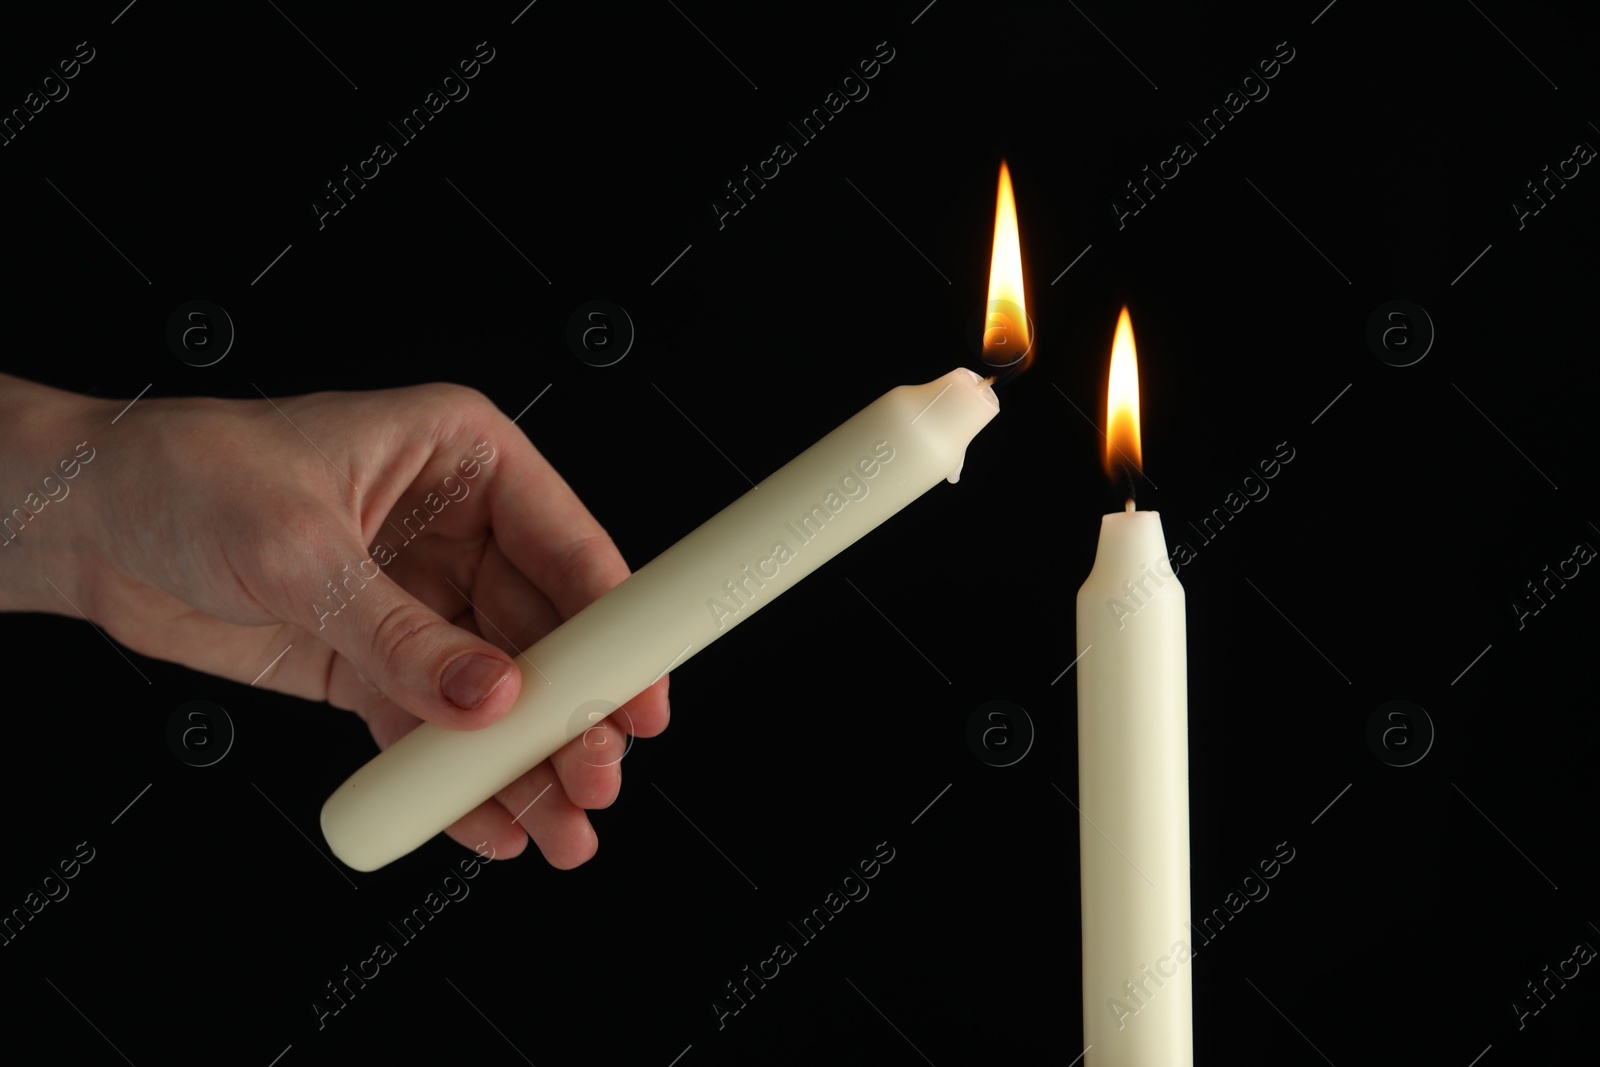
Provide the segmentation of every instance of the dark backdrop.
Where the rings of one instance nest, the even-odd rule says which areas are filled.
[[[38,1040],[77,1062],[335,1063],[367,1051],[406,1061],[437,1042],[484,1063],[964,1062],[985,1041],[991,1062],[1070,1062],[1080,1051],[1073,602],[1114,497],[1098,464],[1105,361],[1124,301],[1138,336],[1149,482],[1141,489],[1187,560],[1193,912],[1210,915],[1280,846],[1295,858],[1195,956],[1195,1044],[1198,1061],[1539,1063],[1576,1043],[1600,986],[1587,967],[1521,1021],[1515,998],[1600,934],[1592,861],[1593,655],[1600,582],[1585,566],[1534,615],[1525,585],[1600,539],[1592,462],[1596,178],[1583,162],[1599,143],[1590,33],[1569,9],[1464,4],[1419,19],[1375,3],[1195,6],[905,4],[779,8],[681,0],[617,10],[546,0],[440,13],[263,3],[218,10],[113,2],[6,19],[0,105],[14,107],[85,40],[94,58],[0,153],[9,372],[106,397],[269,396],[452,380],[487,393],[524,428],[639,566],[885,390],[975,363],[965,333],[985,298],[998,159],[1010,160],[1019,203],[1037,360],[1003,389],[1001,414],[972,445],[961,484],[939,487],[672,677],[673,726],[631,752],[594,861],[559,873],[531,852],[487,871],[320,1030],[312,1002],[468,853],[443,837],[374,875],[341,869],[316,830],[322,800],[375,749],[355,716],[129,655],[149,685],[80,619],[38,615],[0,619],[10,703],[2,906],[12,909],[81,841],[95,850],[70,888],[0,951],[13,1041]],[[870,888],[720,1029],[713,1001],[880,843],[894,854]],[[190,768],[168,749],[168,716],[194,698],[225,707],[237,737],[222,763]],[[237,334],[222,362],[193,368],[166,343],[168,316],[197,298],[224,308]],[[567,343],[568,318],[590,299],[623,307],[635,334],[620,363],[588,366]],[[386,131],[481,41],[494,57],[411,144]],[[788,130],[864,58],[893,56],[811,144]],[[319,221],[310,204],[383,138],[398,152],[342,210]],[[989,700],[1010,701],[1011,766],[988,766],[967,740],[970,717]],[[1194,529],[1281,446],[1295,458],[1217,534]],[[711,205],[781,139],[797,154],[737,215]],[[1210,142],[1190,127],[1275,54],[1274,75]],[[1123,185],[1161,167],[1181,139],[1195,155],[1139,208]],[[1545,166],[1577,175],[1530,198]]]

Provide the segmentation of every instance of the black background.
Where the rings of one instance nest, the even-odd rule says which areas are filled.
[[[1113,497],[1099,463],[1105,366],[1118,308],[1129,305],[1138,342],[1148,476],[1140,506],[1161,511],[1170,542],[1187,541],[1193,913],[1210,913],[1283,841],[1296,856],[1194,961],[1197,1061],[1534,1063],[1575,1047],[1600,986],[1589,966],[1520,1030],[1512,999],[1600,931],[1592,867],[1593,621],[1600,584],[1587,567],[1520,629],[1512,599],[1600,532],[1592,460],[1595,177],[1588,165],[1520,228],[1510,201],[1597,131],[1591,35],[1570,9],[1467,4],[1415,18],[1375,3],[1191,6],[823,5],[776,9],[682,1],[617,10],[545,0],[439,13],[254,4],[220,13],[147,2],[7,17],[0,102],[7,111],[83,39],[96,57],[0,156],[9,372],[103,397],[277,396],[448,380],[483,390],[519,423],[639,566],[887,389],[976,363],[964,335],[985,297],[998,159],[1009,159],[1018,200],[1037,359],[1002,391],[1002,413],[972,444],[961,484],[939,487],[672,677],[673,726],[631,752],[594,861],[560,873],[530,852],[490,869],[320,1031],[310,1003],[468,854],[444,837],[373,875],[341,869],[316,831],[319,805],[376,748],[356,717],[227,680],[132,656],[148,685],[78,617],[27,615],[0,619],[9,710],[4,910],[85,839],[96,858],[0,955],[11,1041],[39,1040],[72,1062],[334,1063],[362,1053],[412,1063],[435,1045],[482,1063],[973,1062],[1069,1062],[1082,1050],[1079,984],[1073,602]],[[309,203],[482,40],[496,51],[470,88],[320,230]],[[709,1003],[883,841],[896,855],[859,900],[721,1029]],[[885,40],[895,57],[793,162],[720,228],[710,202]],[[185,767],[166,747],[167,717],[191,698],[225,706],[238,738],[215,767]],[[167,316],[191,298],[225,306],[238,338],[218,365],[189,367],[164,342]],[[591,298],[626,307],[638,337],[615,366],[586,366],[564,340],[569,315]],[[1034,740],[1020,763],[987,767],[967,745],[968,717],[993,698],[1024,707]],[[1393,367],[1367,344],[1368,316],[1397,298],[1424,307],[1437,335],[1421,362]],[[1186,127],[1282,41],[1293,59],[1209,145]],[[1283,442],[1295,459],[1209,544],[1190,530]],[[1427,709],[1405,734],[1421,761],[1390,767],[1367,744],[1369,717],[1394,698]],[[1120,227],[1110,201],[1182,138],[1198,156]]]

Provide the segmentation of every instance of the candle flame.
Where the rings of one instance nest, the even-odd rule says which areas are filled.
[[[994,367],[1010,367],[1026,359],[1032,350],[1031,326],[1026,311],[1023,273],[1016,210],[1009,169],[1003,159],[1000,169],[990,276],[982,342],[983,362]]]
[[[1121,311],[1112,348],[1107,396],[1106,470],[1114,476],[1119,465],[1142,471],[1142,457],[1139,406],[1139,388],[1135,346],[1130,316],[1125,305]]]

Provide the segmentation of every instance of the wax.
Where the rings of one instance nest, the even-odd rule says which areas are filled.
[[[956,369],[927,384],[896,388],[885,394],[523,653],[521,695],[505,717],[478,731],[452,731],[425,722],[356,772],[324,803],[322,831],[334,854],[355,870],[374,871],[420,846],[750,616],[942,480],[957,481],[970,440],[998,413],[998,400],[986,380],[970,370]]]
[[[1131,511],[1104,515],[1094,565],[1077,598],[1080,880],[1082,927],[1082,1003],[1087,1067],[1189,1067],[1192,1063],[1190,891],[1185,595],[1169,564],[1159,513]]]

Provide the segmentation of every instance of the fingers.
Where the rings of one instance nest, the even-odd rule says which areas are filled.
[[[563,618],[547,596],[542,592],[509,561],[495,541],[490,541],[483,554],[476,576],[471,608],[478,631],[489,641],[515,657],[560,625]],[[525,671],[529,668],[525,661],[518,665]]]
[[[340,573],[328,558],[363,559],[360,548],[345,546],[341,552],[329,553],[312,544],[301,548],[300,559],[309,561],[284,575],[283,588],[298,585],[299,597],[281,596],[278,610],[306,612],[303,604],[320,583],[331,589],[312,635],[330,645],[388,700],[421,719],[452,729],[479,728],[501,717],[510,708],[520,689],[520,673],[508,653],[468,630],[452,624],[381,571],[370,578],[353,572],[338,586],[322,582],[316,575]]]
[[[619,722],[626,731],[635,737],[648,738],[654,737],[664,732],[670,722],[670,709],[668,697],[670,675],[664,677],[626,703],[609,721]]]
[[[550,598],[564,620],[570,617],[627,577],[630,572],[615,544],[569,486],[521,434],[508,437],[492,482],[487,488],[495,539],[511,562]]]
[[[620,790],[623,757],[632,741],[618,720],[626,721],[619,712],[594,724],[555,753],[550,761],[569,800],[583,809],[599,809],[609,807],[616,799]]]
[[[508,558],[496,543],[491,543],[484,554],[478,576],[474,618],[480,632],[489,640],[515,657],[561,624],[562,619],[548,597],[532,584]],[[612,718],[626,733],[635,737],[656,737],[665,730],[669,722],[668,679],[664,677],[627,703]]]
[[[487,527],[493,536],[470,576],[446,598],[418,585],[430,604],[469,597],[479,637],[453,626],[384,577],[369,585],[350,606],[366,612],[344,611],[318,635],[329,641],[389,698],[418,717],[448,726],[484,725],[510,709],[523,679],[512,657],[626,578],[630,571],[613,541],[564,480],[504,416],[492,411],[494,419],[462,418],[459,425],[478,441],[471,465],[463,461],[461,479],[482,477],[469,487],[477,502],[442,513],[434,530],[448,538],[464,538]],[[549,864],[566,870],[586,862],[598,849],[598,839],[584,809],[608,807],[619,795],[622,757],[632,736],[651,737],[663,732],[670,720],[665,677],[450,827],[448,834],[468,849],[495,849],[501,859],[521,852],[530,836]],[[459,661],[485,668],[479,677],[471,665],[460,675],[486,693],[476,711],[462,708],[445,689],[446,672]],[[373,716],[374,733],[399,733],[402,723]],[[401,561],[406,570],[425,561],[420,544]],[[485,654],[493,665],[477,660],[473,653]],[[361,626],[343,626],[352,616]]]
[[[531,836],[548,863],[560,869],[572,869],[589,860],[598,849],[598,838],[583,808],[608,806],[615,798],[621,781],[618,765],[599,766],[581,754],[568,754],[563,758],[569,769],[563,775],[547,760],[446,828],[447,836],[484,856],[507,860],[523,853]],[[375,738],[384,750],[421,723],[395,707],[367,718]],[[625,741],[621,733],[602,724],[612,735],[598,746]],[[580,807],[569,798],[572,790],[594,802]]]
[[[563,790],[563,782],[548,760],[450,826],[446,832],[450,838],[485,857],[509,859],[522,854],[531,838],[545,860],[557,869],[574,869],[591,859],[598,850],[598,837],[583,808],[573,804]],[[612,767],[610,776],[619,783],[621,775]]]
[[[502,804],[495,798],[484,802],[448,828],[446,832],[450,838],[488,859],[512,859],[525,851],[529,838],[522,826],[512,820]]]
[[[560,869],[572,869],[592,858],[598,847],[598,838],[583,808],[608,806],[616,798],[620,784],[620,768],[615,764],[602,764],[584,748],[582,737],[558,753],[567,771],[558,771],[549,759],[448,827],[446,836],[486,857],[509,860],[524,852],[531,836],[548,862]],[[367,722],[380,748],[385,749],[421,724],[418,719],[388,703],[367,714]],[[607,731],[605,739],[591,738],[595,752],[626,743],[623,734],[605,722],[595,729]],[[587,800],[581,807],[570,799],[574,792]]]
[[[584,809],[608,807],[617,797],[621,780],[620,757],[628,737],[608,718],[572,742],[449,828],[449,837],[475,850],[486,840],[501,859],[519,854],[530,837],[547,862],[559,869],[572,869],[592,859],[598,848],[598,837]]]
[[[630,571],[614,543],[569,486],[527,440],[518,436],[506,441],[494,480],[487,487],[496,543],[507,560],[549,598],[563,619],[569,618],[629,576]],[[665,730],[670,719],[667,677],[663,677],[613,714],[611,721],[635,737],[655,737]]]
[[[510,820],[495,827],[503,835],[508,823],[532,839],[547,862],[559,869],[572,869],[588,861],[598,850],[598,838],[583,809],[572,802],[565,792],[551,761],[545,761],[495,796],[502,810],[499,817]]]

